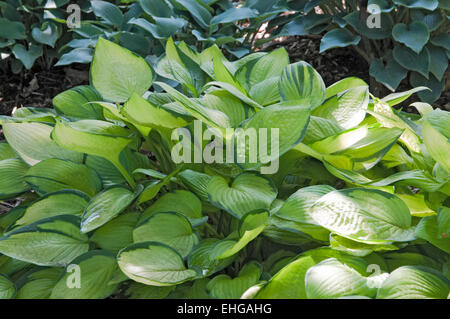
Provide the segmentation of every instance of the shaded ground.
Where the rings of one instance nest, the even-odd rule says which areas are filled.
[[[49,70],[41,69],[38,65],[31,70],[21,75],[0,73],[0,115],[10,115],[14,107],[28,106],[37,107],[52,107],[51,100],[57,94],[74,86],[88,83],[88,65],[77,65],[64,68],[59,67]],[[350,48],[340,48],[329,50],[323,53],[319,53],[320,39],[307,37],[290,37],[281,42],[273,43],[263,50],[271,50],[283,46],[287,49],[292,62],[303,60],[311,64],[322,76],[327,86],[344,78],[352,76],[358,77],[369,83],[368,65],[365,60],[358,55]],[[450,90],[448,90],[432,105],[450,111]],[[402,104],[405,110],[411,112],[416,112],[414,108],[407,107],[410,103],[418,101],[418,95],[414,95]],[[405,91],[411,88],[405,80],[400,86],[398,91]],[[381,97],[390,93],[386,88]]]
[[[22,74],[0,73],[0,115],[10,115],[14,107],[52,107],[51,99],[57,94],[74,86],[82,84],[88,84],[88,65],[80,65],[73,67],[64,68],[60,67],[56,67],[49,70],[41,69],[37,64],[33,69]]]

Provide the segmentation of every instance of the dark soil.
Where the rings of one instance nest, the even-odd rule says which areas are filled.
[[[88,84],[88,65],[80,65],[63,68],[64,67],[54,67],[49,70],[44,69],[37,65],[32,70],[19,74],[14,74],[10,72],[7,74],[0,72],[0,115],[10,115],[14,107],[52,107],[52,98],[61,92],[77,85]]]

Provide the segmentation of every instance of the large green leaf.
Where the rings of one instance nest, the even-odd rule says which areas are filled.
[[[63,270],[62,268],[53,267],[51,268],[39,268],[33,269],[21,278],[20,279],[21,282],[24,281],[18,288],[16,298],[19,299],[48,299],[50,296],[54,286],[58,280],[61,275]]]
[[[54,97],[52,101],[54,108],[59,112],[70,118],[85,119],[96,119],[100,120],[103,119],[103,111],[101,107],[94,103],[89,102],[102,101],[102,98],[96,90],[89,86],[78,86],[61,93]]]
[[[351,189],[337,190],[329,193],[320,198],[312,207],[309,212],[312,218],[320,225],[344,237],[357,241],[372,244],[377,244],[388,243],[394,241],[410,241],[415,239],[414,228],[411,227],[411,216],[408,208],[404,202],[395,195],[374,189],[355,188]]]
[[[439,1],[437,0],[393,0],[394,3],[398,5],[403,6],[410,8],[421,8],[432,11],[436,9],[438,7]]]
[[[258,112],[252,117],[241,125],[240,129],[236,130],[234,138],[236,163],[240,166],[247,169],[252,168],[258,168],[262,165],[278,159],[282,155],[291,149],[303,139],[309,121],[310,109],[305,100],[301,101],[290,101],[269,106]],[[262,168],[262,174],[267,170],[271,168]]]
[[[335,122],[345,129],[349,129],[355,127],[364,120],[369,101],[369,92],[367,86],[361,86],[359,87],[351,88],[328,99],[325,103],[313,110],[312,115],[328,119]]]
[[[186,257],[199,241],[198,235],[193,230],[191,224],[187,218],[180,213],[170,212],[161,212],[154,214],[139,224],[133,232],[133,238],[135,243],[151,241],[154,242],[160,242],[173,248],[180,253],[181,257]]]
[[[216,245],[219,241],[219,239],[211,238],[205,238],[207,239],[202,239],[201,243],[195,247],[188,257],[188,264],[190,268],[200,267],[203,276],[209,276],[223,269],[229,265],[233,260],[234,256],[227,258],[223,259],[219,259],[215,258],[213,252],[216,247]]]
[[[426,115],[422,131],[423,139],[428,151],[435,161],[439,163],[449,174],[450,172],[450,157],[447,155],[450,154],[450,145],[449,141],[450,137],[450,113],[440,110],[435,110]]]
[[[132,212],[130,213],[123,214],[117,217],[95,230],[93,234],[90,238],[91,241],[97,244],[100,248],[111,252],[116,254],[123,248],[133,243],[133,231],[137,223],[139,216],[139,212]]]
[[[120,185],[116,185],[109,188],[96,195],[88,204],[81,218],[81,231],[84,233],[89,232],[103,225],[115,217],[128,207],[136,197],[136,195],[126,187]]]
[[[417,226],[416,231],[416,235],[420,238],[424,239],[428,241],[435,246],[439,248],[449,254],[450,254],[450,243],[447,237],[447,230],[438,227],[440,226],[438,218],[436,215],[426,217],[422,218]],[[449,211],[442,210],[439,214],[449,214]]]
[[[22,193],[26,191],[30,188],[25,180],[25,176],[29,168],[23,161],[19,159],[11,158],[11,159],[0,160],[0,199],[11,198],[18,194]]]
[[[124,102],[129,99],[133,92],[141,95],[147,91],[153,81],[153,73],[150,67],[144,59],[135,55],[130,51],[102,38],[98,39],[91,67],[91,82],[94,88],[102,95],[104,99],[115,102]]]
[[[285,67],[280,79],[279,88],[282,99],[286,101],[299,100],[307,100],[312,108],[313,109],[322,104],[325,98],[325,85],[319,73],[308,63],[301,61]]]
[[[130,278],[138,282],[153,286],[173,286],[192,279],[197,276],[196,271],[186,268],[180,255],[172,248],[161,243],[149,242],[145,242],[130,245],[119,252],[117,259],[120,269]]]
[[[16,221],[15,226],[21,226],[29,224],[45,218],[61,215],[70,215],[81,216],[90,198],[81,192],[73,190],[65,190],[52,193],[50,193],[40,198],[27,207],[24,214]]]
[[[69,150],[57,145],[50,137],[53,128],[52,126],[40,123],[33,122],[31,123],[3,123],[3,132],[8,143],[21,158],[29,165],[33,165],[43,160],[51,158],[67,159],[76,162],[81,163],[83,156],[83,154]]]
[[[6,276],[2,274],[0,274],[0,299],[11,299],[15,296],[16,292],[16,288],[13,282]]]
[[[61,215],[40,220],[29,225],[13,230],[0,238],[0,253],[11,257],[20,260],[43,266],[64,266],[68,264],[76,257],[88,251],[89,247],[87,236],[81,233],[79,228],[80,218],[73,215]]]
[[[448,279],[440,273],[431,268],[420,266],[404,266],[393,271],[378,290],[377,298],[382,299],[447,299],[450,291],[450,283]]]
[[[183,215],[193,224],[194,224],[201,219],[203,219],[202,208],[202,204],[198,197],[191,192],[184,190],[175,190],[175,191],[167,193],[158,198],[153,204],[144,211],[140,218],[140,221],[143,221],[149,217],[157,213],[162,212],[167,212],[172,211]]]
[[[305,275],[306,291],[307,297],[311,299],[329,299],[350,296],[365,296],[370,297],[374,296],[377,288],[368,286],[367,278],[362,275],[366,270],[367,266],[363,260],[354,258],[345,258],[339,259],[335,258],[331,258],[323,261],[316,265],[309,268]]]
[[[256,262],[250,262],[242,267],[237,277],[231,278],[227,275],[222,274],[215,277],[207,284],[207,289],[213,298],[224,299],[237,299],[241,297],[244,292],[258,281],[261,275],[262,270],[260,265]]]
[[[430,55],[426,47],[418,53],[417,53],[410,49],[404,46],[396,45],[393,51],[393,56],[396,62],[404,68],[408,70],[416,71],[428,79],[430,60]]]
[[[130,99],[125,104],[121,111],[132,123],[136,123],[143,126],[154,128],[162,127],[170,129],[186,126],[187,122],[181,117],[177,117],[172,113],[160,107],[155,106],[134,92]]]
[[[212,177],[208,184],[207,189],[209,200],[217,207],[223,209],[235,217],[239,219],[249,212],[261,209],[268,209],[277,195],[277,191],[273,184],[269,179],[255,173],[246,172],[236,177],[230,186],[225,178],[218,176]]]
[[[82,164],[79,164],[64,160],[54,159],[47,159],[35,165],[28,170],[25,176],[25,179],[37,193],[41,195],[65,189],[73,189],[81,191],[91,197],[95,195],[101,189],[102,185],[101,181],[98,176],[93,170]]]
[[[55,299],[102,299],[106,298],[113,293],[118,285],[108,283],[117,269],[117,265],[115,257],[110,253],[98,250],[93,250],[79,256],[72,261],[68,267],[64,270],[63,274],[53,288],[50,298]],[[79,275],[79,283],[73,277]],[[73,285],[69,287],[69,283]],[[80,268],[75,268],[75,266]]]
[[[297,259],[281,269],[278,273],[274,275],[264,287],[256,294],[255,299],[306,299],[305,282],[305,275],[307,270],[315,264],[314,260],[309,256],[305,256]]]
[[[88,154],[102,157],[113,163],[126,179],[129,184],[134,187],[135,183],[133,179],[120,162],[120,154],[125,147],[133,141],[134,136],[132,132],[125,128],[105,121],[89,120],[82,120],[75,122],[67,122],[59,121],[56,125],[52,133],[52,137],[57,143],[65,148]]]

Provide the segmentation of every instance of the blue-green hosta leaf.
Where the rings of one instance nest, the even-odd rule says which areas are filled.
[[[72,215],[81,216],[90,198],[81,192],[73,190],[65,190],[52,193],[50,193],[40,198],[28,206],[23,215],[16,221],[15,226],[23,226],[37,221],[46,218],[61,215]]]
[[[188,219],[183,214],[172,212],[162,212],[154,214],[139,224],[133,232],[133,237],[134,243],[153,241],[151,242],[160,242],[173,248],[180,253],[183,258],[187,256],[199,241],[198,235],[193,231],[192,226]]]
[[[241,129],[236,130],[234,137],[235,149],[235,156],[237,165],[247,168],[257,168],[264,164],[271,162],[291,149],[296,145],[301,142],[306,132],[307,125],[309,121],[310,109],[306,100],[300,101],[291,100],[266,107],[241,125]],[[250,135],[249,139],[246,135]]]
[[[327,100],[325,103],[313,110],[312,115],[331,120],[335,122],[345,129],[349,129],[355,127],[364,120],[369,101],[369,92],[367,86],[362,86],[349,89]]]
[[[32,36],[34,40],[40,43],[45,44],[49,46],[54,47],[55,43],[58,38],[58,30],[55,24],[54,24],[50,22],[44,22],[39,29],[39,27],[34,27],[32,30]]]
[[[80,120],[82,121],[72,122],[59,121],[56,125],[52,133],[52,139],[59,145],[67,149],[79,152],[102,157],[112,162],[132,186],[135,184],[132,178],[124,168],[120,162],[120,154],[125,147],[133,141],[134,136],[132,132],[127,129],[105,121],[89,120]]]
[[[20,260],[43,266],[64,266],[68,264],[76,257],[88,251],[89,247],[87,235],[81,233],[79,228],[80,218],[73,215],[62,215],[48,218],[47,218],[14,230],[0,238],[0,253],[11,257]]]
[[[24,39],[27,37],[26,34],[26,28],[24,24],[20,22],[15,21],[11,21],[1,16],[0,21],[0,36],[1,38],[10,39]]]
[[[16,288],[14,282],[13,282],[6,276],[2,274],[0,274],[0,299],[12,299],[16,294]]]
[[[210,22],[211,25],[217,24],[221,24],[233,22],[245,19],[253,18],[258,17],[258,11],[255,10],[250,8],[244,7],[240,7],[238,8],[233,6],[218,15],[217,15],[212,18]]]
[[[38,58],[42,55],[43,51],[42,46],[31,43],[29,49],[27,50],[25,46],[21,44],[17,44],[12,48],[12,52],[16,58],[22,62],[26,69],[30,70],[34,64],[37,58]]]
[[[250,262],[243,266],[239,273],[237,277],[231,278],[227,275],[222,274],[215,277],[207,284],[207,289],[213,298],[224,299],[236,299],[240,298],[245,291],[256,283],[260,278],[262,271],[261,265],[256,262]]]
[[[430,36],[427,26],[423,22],[415,21],[408,25],[401,23],[395,25],[392,31],[392,35],[396,41],[404,44],[418,54],[419,54],[425,45],[428,41]]]
[[[38,194],[42,195],[65,189],[73,189],[81,191],[91,197],[95,195],[101,189],[102,185],[101,181],[97,175],[93,170],[82,164],[79,164],[64,160],[54,159],[47,159],[35,165],[29,169],[25,176],[26,181]]]
[[[380,60],[373,60],[370,64],[369,70],[369,74],[373,77],[379,82],[386,86],[386,87],[392,91],[395,91],[403,79],[407,76],[408,70],[403,67],[393,58],[391,53],[387,55],[387,63],[385,64]]]
[[[269,213],[266,211],[258,211],[256,212],[251,212],[242,217],[238,231],[231,234],[226,238],[216,243],[214,248],[211,253],[213,259],[224,259],[233,256],[247,246],[247,244],[260,235],[268,223],[269,217]]]
[[[216,176],[211,178],[207,186],[207,191],[210,202],[219,208],[223,209],[235,217],[240,219],[247,213],[260,209],[268,209],[277,196],[277,191],[271,180],[255,173],[247,172],[236,177],[230,186],[224,177]]]
[[[410,8],[421,8],[432,11],[436,9],[438,7],[439,1],[437,0],[393,0],[394,3],[398,5],[403,6]]]
[[[365,271],[366,265],[363,260],[355,258],[349,258],[343,259],[331,258],[323,261],[316,265],[309,268],[305,276],[306,296],[311,299],[327,299],[358,295],[370,297],[374,296],[376,292],[376,287],[369,287],[367,280],[361,273]]]
[[[214,238],[207,238],[201,240],[200,244],[195,247],[188,257],[188,262],[189,268],[193,268],[197,267],[201,269],[202,275],[206,277],[211,275],[223,269],[229,265],[233,261],[234,255],[228,258],[222,259],[215,259],[213,253],[217,243],[220,241]]]
[[[130,278],[135,281],[148,285],[155,286],[172,286],[194,279],[197,275],[196,271],[186,268],[181,257],[178,252],[166,245],[154,242],[144,242],[131,245],[121,250],[117,257],[117,261],[121,270]]]
[[[360,11],[353,11],[347,15],[342,18],[355,30],[355,31],[364,36],[370,39],[376,40],[385,39],[391,36],[391,33],[393,25],[393,20],[390,14],[385,12],[381,13],[379,18],[380,22],[379,26],[373,27],[369,26],[369,25],[365,19],[360,19]]]
[[[393,56],[396,62],[406,69],[418,72],[423,76],[428,78],[429,70],[430,59],[430,55],[426,46],[420,53],[416,53],[412,50],[404,46],[400,46],[396,45],[393,51]]]
[[[34,165],[45,159],[53,158],[64,159],[79,163],[81,163],[83,158],[83,154],[66,149],[56,144],[50,137],[51,132],[53,128],[52,126],[40,123],[33,122],[31,123],[3,123],[3,132],[8,143],[21,158],[29,165]]]
[[[430,72],[435,76],[438,81],[442,80],[445,73],[448,68],[449,62],[446,53],[445,49],[430,44],[426,46],[428,50],[430,55]]]
[[[330,21],[330,16],[326,14],[316,14],[312,13],[307,15],[301,15],[292,21],[286,24],[281,31],[280,35],[286,36],[301,35],[311,34],[315,27],[326,25]]]
[[[176,0],[172,1],[177,3],[180,7],[189,12],[189,13],[200,26],[204,29],[208,29],[211,23],[212,16],[211,14],[206,7],[202,2],[186,0]]]
[[[450,159],[448,155],[450,151],[450,145],[449,141],[450,137],[450,113],[440,110],[435,110],[426,115],[422,131],[423,139],[428,151],[433,159],[448,173],[450,173]]]
[[[94,51],[93,49],[89,48],[76,48],[62,55],[58,62],[54,65],[56,66],[71,65],[69,64],[76,63],[81,63],[86,64],[91,62],[93,57]]]
[[[135,55],[130,51],[102,38],[99,38],[95,51],[91,67],[91,83],[96,90],[100,93],[105,100],[116,102],[125,102],[134,93],[141,95],[147,91],[153,81],[153,73],[150,67],[144,59]]]
[[[320,53],[330,49],[340,47],[346,47],[352,45],[356,45],[361,41],[361,37],[353,34],[346,29],[342,29],[338,28],[327,32],[322,38],[320,48]]]
[[[101,18],[107,23],[114,26],[119,27],[121,26],[124,18],[122,12],[119,7],[112,3],[105,1],[96,0],[91,2],[92,10],[96,16]]]
[[[421,74],[415,72],[411,72],[409,80],[410,84],[414,87],[420,86],[424,86],[430,89],[432,91],[423,91],[418,93],[421,100],[428,103],[432,103],[436,101],[440,96],[445,87],[445,81],[444,77],[441,81],[438,81],[436,77],[432,73],[428,79]]]
[[[369,0],[368,2],[368,6],[372,5],[376,5],[379,6],[381,12],[391,12],[394,8],[394,6],[390,0]]]
[[[305,275],[307,270],[315,264],[315,262],[311,256],[305,256],[297,259],[284,267],[272,277],[266,285],[256,294],[255,299],[306,299],[305,282]]]
[[[54,267],[50,268],[37,268],[32,270],[19,279],[22,281],[26,281],[18,287],[17,292],[16,299],[48,299],[50,296],[54,286],[58,280],[62,273],[63,269]]]
[[[89,102],[102,101],[102,99],[98,92],[93,88],[89,86],[78,86],[61,93],[54,97],[52,101],[54,108],[59,112],[70,118],[81,119],[94,119],[103,120],[103,109],[94,103]]]
[[[448,51],[450,51],[450,37],[448,34],[444,33],[441,33],[437,34],[431,38],[431,43],[436,46],[438,46],[444,48]]]
[[[284,101],[307,100],[312,108],[313,109],[322,104],[325,98],[326,91],[324,83],[319,73],[309,64],[303,61],[299,61],[286,67],[283,72],[280,79],[279,88],[281,96]]]
[[[447,299],[450,291],[450,282],[443,274],[431,268],[420,266],[403,266],[392,272],[379,289],[377,295],[377,299]]]
[[[441,12],[438,10],[434,10],[436,11],[429,12],[422,10],[412,10],[411,12],[410,10],[412,22],[413,21],[420,21],[424,23],[427,27],[430,32],[435,30],[439,28],[439,27],[442,23],[444,19]]]
[[[134,92],[129,100],[125,104],[121,111],[132,123],[136,123],[143,126],[154,128],[162,127],[172,129],[185,126],[189,123],[181,117],[176,117],[174,113],[171,113],[160,107],[154,105],[149,102]]]
[[[151,33],[152,36],[156,39],[166,39],[176,35],[187,25],[187,20],[180,18],[176,18],[172,17],[168,18],[162,17],[153,17],[156,23],[154,24],[143,18],[132,18],[128,23],[138,26],[143,29]]]
[[[126,187],[119,185],[113,186],[94,196],[87,206],[83,214],[81,224],[81,231],[84,233],[89,232],[100,227],[118,215],[130,205],[135,198],[135,194]]]
[[[25,176],[29,168],[22,160],[15,158],[0,160],[0,199],[4,199],[13,197],[28,190],[29,190],[30,186],[25,182]]]
[[[138,221],[139,215],[138,211],[129,213],[123,214],[113,219],[97,229],[90,238],[91,241],[95,243],[102,249],[112,252],[113,254],[117,254],[119,250],[133,243],[133,231]]]
[[[104,299],[111,295],[115,290],[117,285],[108,283],[117,269],[117,264],[114,255],[105,251],[97,250],[93,250],[81,255],[76,258],[64,269],[63,274],[53,288],[50,298],[53,299]],[[79,275],[79,283],[74,279],[75,275]],[[80,268],[74,268],[75,265]]]
[[[175,191],[167,193],[162,196],[154,203],[144,211],[140,218],[141,222],[153,215],[157,213],[164,212],[168,212],[172,211],[183,215],[193,224],[203,218],[202,209],[202,204],[198,197],[193,193],[189,191],[183,190],[175,190]]]
[[[450,254],[450,242],[447,237],[448,233],[441,230],[443,229],[439,229],[438,217],[435,215],[422,218],[417,226],[416,231],[416,235],[420,238],[424,239],[428,241],[433,245],[439,248],[449,254]]]
[[[312,218],[320,225],[341,236],[357,241],[370,244],[380,244],[395,241],[405,242],[410,241],[415,239],[414,229],[411,225],[411,216],[408,208],[402,200],[393,194],[373,189],[368,189],[356,188],[352,189],[337,190],[327,194],[314,203],[309,212]]]
[[[172,9],[165,0],[156,0],[158,1],[150,0],[139,0],[139,3],[142,8],[145,12],[153,17],[165,17],[167,18],[173,15],[173,11]]]

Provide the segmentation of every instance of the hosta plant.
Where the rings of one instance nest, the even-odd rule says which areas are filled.
[[[299,9],[305,13],[285,25],[280,34],[289,35],[324,34],[321,40],[320,52],[339,47],[352,47],[370,64],[370,76],[390,90],[394,92],[405,78],[411,87],[424,86],[430,87],[431,91],[423,91],[418,93],[421,100],[430,103],[437,100],[446,86],[444,74],[448,68],[450,56],[450,36],[448,32],[450,25],[449,19],[450,9],[450,2],[446,0],[430,0],[424,1],[390,0],[340,1],[321,0],[317,1],[298,1],[305,6]],[[321,10],[320,14],[312,8],[319,6]]]
[[[358,78],[347,78],[326,88],[318,73],[305,61],[291,64],[284,49],[250,55],[235,62],[228,61],[216,46],[195,54],[184,42],[168,41],[165,58],[152,67],[142,58],[107,40],[99,39],[91,66],[91,85],[76,87],[54,97],[54,109],[19,108],[12,117],[0,117],[5,141],[0,144],[0,198],[19,204],[1,217],[0,260],[0,297],[8,298],[232,298],[448,298],[449,294],[450,161],[450,114],[423,103],[414,104],[420,115],[393,110],[413,93],[428,89],[423,87],[378,98],[371,94],[366,83]],[[164,82],[154,82],[156,72],[179,84],[178,89]]]

